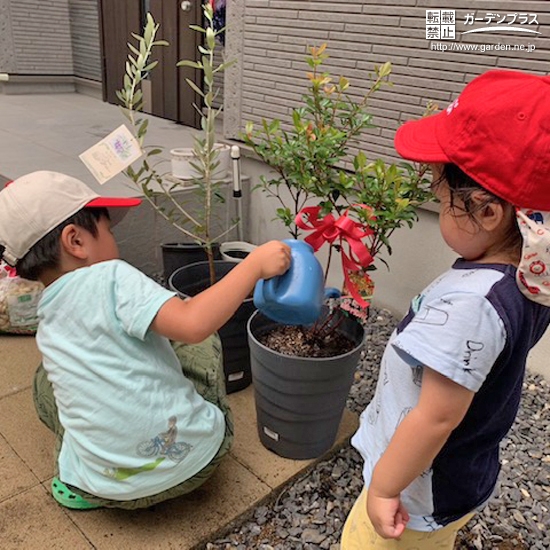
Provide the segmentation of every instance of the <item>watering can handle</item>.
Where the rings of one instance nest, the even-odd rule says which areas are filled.
[[[271,278],[267,280],[263,280],[263,284],[262,291],[265,301],[274,301],[277,291],[278,284],[281,276],[277,276]],[[324,295],[325,299],[336,298],[341,298],[341,291],[334,287],[325,287],[324,291]]]
[[[269,279],[263,281],[263,296],[266,301],[274,301],[276,298],[277,289],[280,278],[280,276],[276,276]]]

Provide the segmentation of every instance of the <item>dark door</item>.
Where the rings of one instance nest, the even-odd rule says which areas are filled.
[[[176,0],[99,0],[102,43],[103,71],[103,90],[104,100],[115,104],[119,103],[115,92],[122,87],[126,60],[128,53],[127,42],[136,43],[130,33],[141,33],[146,11],[149,10],[160,27],[156,39],[163,39],[169,42],[169,47],[156,47],[152,57],[160,62],[150,75],[150,105],[147,111],[157,116],[170,119],[192,127],[199,127],[201,117],[192,104],[200,105],[200,98],[186,83],[185,78],[190,78],[201,88],[200,72],[193,69],[176,67],[176,63],[181,59],[196,59],[198,42],[202,38],[201,34],[189,29],[190,24],[200,24],[202,17],[201,0],[182,1]]]
[[[99,0],[103,87],[103,99],[109,103],[118,104],[118,100],[115,92],[123,87],[123,78],[125,71],[125,64],[128,53],[127,42],[131,41],[131,32],[139,33],[141,28],[141,0]]]

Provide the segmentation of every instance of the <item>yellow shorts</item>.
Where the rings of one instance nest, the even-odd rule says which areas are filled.
[[[400,539],[384,539],[377,534],[367,514],[367,490],[364,488],[349,514],[344,527],[341,540],[341,550],[453,550],[457,533],[475,514],[471,513],[455,521],[436,531],[428,532],[423,532],[406,529]]]

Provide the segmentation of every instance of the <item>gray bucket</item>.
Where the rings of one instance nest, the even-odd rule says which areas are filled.
[[[248,321],[248,336],[251,355],[251,366],[255,397],[259,438],[264,446],[281,456],[294,459],[306,459],[317,458],[330,449],[335,441],[343,412],[364,342],[365,330],[355,318],[346,318],[337,330],[357,344],[350,352],[338,356],[325,358],[294,357],[275,352],[259,342],[257,338],[278,324],[256,311]]]

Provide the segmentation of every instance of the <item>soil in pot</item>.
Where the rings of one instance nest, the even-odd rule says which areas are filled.
[[[268,348],[285,355],[303,357],[331,357],[347,353],[355,347],[356,343],[351,340],[345,335],[336,331],[330,334],[324,334],[320,335],[310,328],[299,326],[281,325],[258,337],[259,341]]]

